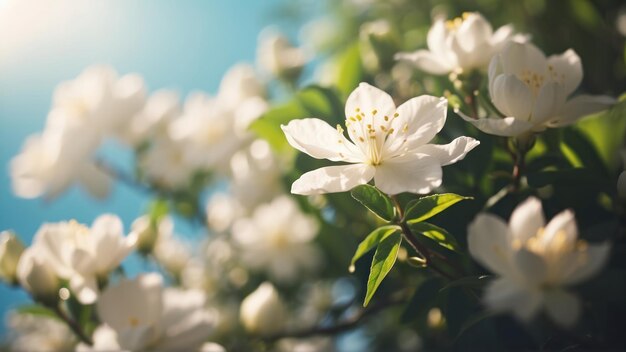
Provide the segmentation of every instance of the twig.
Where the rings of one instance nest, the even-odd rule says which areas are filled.
[[[53,304],[49,306],[61,320],[62,319],[67,325],[81,341],[91,346],[93,343],[92,339],[88,336],[86,334],[82,329],[80,325],[63,311],[58,304]]]

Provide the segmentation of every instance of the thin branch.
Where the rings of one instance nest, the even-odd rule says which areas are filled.
[[[64,312],[58,304],[52,304],[50,307],[60,319],[64,321],[67,325],[81,341],[91,346],[93,343],[92,339],[83,331],[81,327],[77,322]]]
[[[388,308],[397,305],[402,304],[407,302],[407,298],[405,292],[397,292],[384,300],[380,300],[370,305],[366,308],[362,308],[351,316],[330,326],[316,326],[309,328],[298,330],[283,332],[267,336],[260,337],[261,340],[269,342],[284,338],[303,338],[324,335],[335,335],[355,328],[365,319],[371,315],[375,314]]]

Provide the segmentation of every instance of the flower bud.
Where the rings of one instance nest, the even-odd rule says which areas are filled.
[[[158,221],[154,224],[152,220],[147,216],[143,216],[138,218],[132,223],[131,228],[132,232],[137,234],[137,249],[140,253],[145,254],[151,253],[159,236],[159,233],[163,232],[170,231],[173,225],[170,219],[166,217]]]
[[[7,231],[3,231],[0,235],[0,278],[8,283],[13,284],[17,283],[16,273],[18,262],[24,250],[24,246],[14,233]]]
[[[59,280],[48,263],[44,262],[42,254],[37,251],[33,246],[25,250],[20,258],[17,268],[17,279],[24,289],[31,293],[32,296],[44,303],[54,303],[57,299],[57,292],[59,285]]]
[[[240,308],[240,319],[246,330],[252,333],[264,335],[268,335],[278,332],[283,328],[287,314],[286,308],[274,286],[270,282],[265,282],[259,286],[256,290],[244,299]]]

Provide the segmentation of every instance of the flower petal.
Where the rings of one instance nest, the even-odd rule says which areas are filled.
[[[447,99],[427,95],[423,95],[411,99],[397,108],[397,116],[392,120],[391,127],[395,132],[388,137],[383,148],[383,160],[391,157],[401,149],[410,151],[429,142],[443,127],[446,121],[447,109]]]
[[[546,291],[545,296],[545,305],[547,313],[553,321],[562,327],[567,328],[571,327],[575,324],[579,317],[581,312],[581,303],[579,298],[573,294],[560,289],[555,289]]]
[[[419,50],[411,53],[398,53],[393,57],[397,60],[402,60],[410,62],[421,70],[431,74],[438,75],[446,74],[452,71],[453,67],[449,65],[443,60],[431,51],[423,50]]]
[[[508,24],[503,26],[499,28],[495,31],[490,39],[490,43],[495,48],[494,52],[498,52],[505,43],[509,40],[513,33],[514,29],[512,25]]]
[[[521,81],[517,76],[509,74],[503,74],[496,77],[493,83],[493,89],[490,93],[493,103],[503,114],[527,121],[530,120],[535,99],[528,86]]]
[[[352,165],[346,165],[325,167],[308,172],[304,174],[292,184],[291,193],[295,194],[306,195],[322,194],[327,193],[342,192],[347,191],[361,184],[364,184],[370,181],[374,175],[375,169],[371,165],[361,164],[356,164]]]
[[[564,105],[558,117],[548,123],[548,127],[562,127],[574,123],[580,118],[605,110],[618,102],[615,98],[607,96],[598,96],[586,95],[582,94],[568,100]]]
[[[76,296],[78,301],[83,304],[91,304],[97,301],[99,291],[95,277],[84,277],[79,275],[75,275],[71,277],[69,284],[71,289]]]
[[[385,92],[369,84],[362,82],[349,96],[347,99],[345,109],[345,115],[347,120],[358,113],[362,113],[364,115],[363,120],[370,120],[375,118],[374,115],[377,117],[390,116],[395,112],[396,106],[391,96]],[[365,123],[373,123],[371,122],[362,122]],[[372,113],[376,110],[376,114]]]
[[[463,159],[467,153],[480,144],[480,142],[470,137],[463,136],[457,138],[448,144],[444,145],[426,144],[416,149],[416,152],[436,157],[442,166],[451,164]]]
[[[496,311],[507,311],[512,312],[515,316],[524,321],[530,320],[538,311],[541,307],[542,301],[542,293],[538,290],[530,290],[507,278],[498,278],[488,285],[485,292],[484,301],[489,308]]]
[[[565,210],[554,217],[552,219],[546,226],[542,238],[541,236],[542,245],[548,249],[553,246],[558,247],[554,249],[557,250],[563,246],[568,247],[574,246],[578,236],[578,231],[573,211],[569,210]]]
[[[566,96],[564,92],[562,84],[554,82],[550,82],[543,85],[538,93],[533,110],[531,119],[536,126],[557,115],[561,110],[565,104]],[[540,124],[539,129],[545,129],[545,127]]]
[[[564,85],[565,94],[566,96],[572,93],[578,87],[582,80],[583,72],[582,64],[580,58],[573,49],[569,49],[560,55],[553,55],[547,58],[549,73],[554,80]]]
[[[456,36],[460,44],[463,48],[465,52],[473,52],[480,46],[488,41],[491,37],[493,33],[492,27],[480,13],[475,12],[469,14],[463,21],[459,28],[457,29]],[[482,51],[482,55],[488,55],[491,53]]]
[[[546,74],[547,64],[547,60],[543,52],[530,42],[520,42],[512,41],[506,45],[506,46],[500,54],[501,61],[504,74],[509,74],[518,76],[522,75],[523,71],[528,70],[541,75]]]
[[[545,280],[548,274],[548,270],[547,264],[542,257],[524,248],[523,248],[516,251],[513,257],[514,264],[517,272],[520,276],[519,279],[526,285],[533,287],[539,287]]]
[[[576,251],[568,253],[566,258],[562,258],[568,262],[567,264],[562,266],[567,271],[558,276],[562,278],[562,284],[573,285],[584,281],[598,273],[604,266],[608,260],[611,247],[609,243],[602,243],[595,245],[589,245],[585,251]]]
[[[480,130],[486,133],[499,136],[518,136],[527,132],[534,128],[532,123],[513,117],[507,117],[503,118],[495,117],[483,118],[475,119],[466,115],[459,110],[455,110],[455,113],[462,117],[466,121],[470,123]]]
[[[338,161],[357,162],[361,160],[360,154],[357,147],[346,139],[344,135],[332,127],[324,121],[316,118],[308,118],[306,119],[292,120],[286,125],[280,125],[290,145],[299,150],[317,159],[327,159],[333,161]]]
[[[410,158],[408,157],[401,160],[389,160],[376,167],[375,184],[382,192],[392,195],[404,192],[423,194],[429,193],[433,189],[440,186],[442,182],[442,173],[441,166],[438,159],[434,157],[422,155],[415,155]]]
[[[473,258],[483,266],[495,273],[505,276],[509,276],[511,265],[509,261],[509,253],[510,251],[508,242],[509,230],[506,223],[499,218],[491,214],[485,213],[480,213],[468,227],[468,243],[469,251]]]
[[[511,241],[519,240],[521,243],[525,243],[529,238],[535,236],[538,232],[545,224],[545,219],[543,213],[541,201],[538,198],[530,197],[515,209],[512,214],[509,221],[509,225],[511,237]]]

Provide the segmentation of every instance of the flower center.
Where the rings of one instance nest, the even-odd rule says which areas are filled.
[[[459,27],[463,24],[464,20],[467,20],[471,14],[471,12],[464,12],[461,17],[457,17],[453,19],[449,20],[448,19],[445,23],[446,29],[453,32],[457,31]]]
[[[353,116],[349,116],[346,120],[346,124],[352,141],[358,145],[366,157],[369,164],[376,166],[382,164],[383,154],[383,147],[388,137],[392,135],[395,131],[391,126],[393,120],[397,118],[400,114],[396,113],[391,116],[379,114],[377,108],[368,113],[364,112],[361,108],[357,107]],[[340,126],[336,127],[340,133],[344,133]]]

